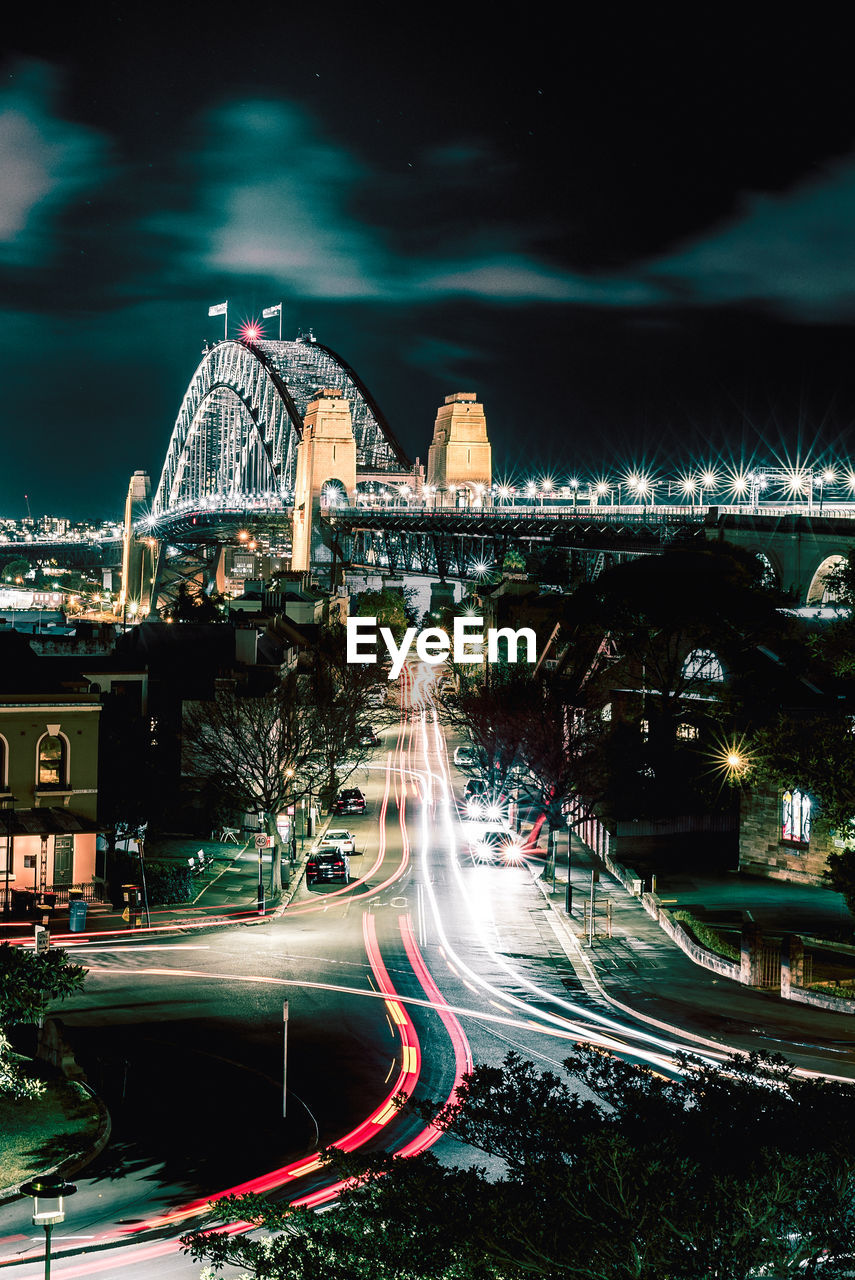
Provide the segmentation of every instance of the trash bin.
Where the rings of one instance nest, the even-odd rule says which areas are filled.
[[[69,928],[70,932],[81,932],[85,930],[88,909],[87,904],[81,897],[70,901],[69,906]]]
[[[11,910],[12,918],[16,920],[27,920],[35,910],[36,895],[34,891],[12,889],[11,894]]]

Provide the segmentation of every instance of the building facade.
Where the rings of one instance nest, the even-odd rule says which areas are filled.
[[[810,884],[823,884],[828,854],[843,847],[844,842],[836,840],[832,832],[818,831],[814,821],[816,814],[811,797],[795,784],[789,788],[758,787],[742,797],[740,815],[739,854],[739,870],[750,874]]]
[[[0,902],[15,891],[58,894],[62,899],[70,888],[90,889],[96,878],[96,850],[100,700],[97,694],[66,693],[29,695],[0,693]]]

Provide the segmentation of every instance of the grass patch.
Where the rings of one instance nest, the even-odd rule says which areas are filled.
[[[35,1063],[21,1063],[34,1076],[45,1081],[46,1089],[41,1099],[17,1101],[0,1097],[0,1185],[9,1186],[30,1178],[56,1165],[69,1156],[84,1149],[95,1140],[99,1124],[99,1112],[94,1102],[81,1087]]]
[[[706,949],[732,961],[738,961],[740,957],[740,951],[730,940],[718,930],[701,920],[688,909],[679,909],[673,913],[673,918],[687,926],[691,933],[700,945]]]
[[[831,981],[818,981],[808,984],[807,989],[816,993],[831,996],[837,998],[851,1000],[855,999],[855,979],[841,982]]]

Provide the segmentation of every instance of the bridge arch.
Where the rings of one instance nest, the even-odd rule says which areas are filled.
[[[754,555],[760,566],[761,572],[761,586],[769,588],[776,588],[780,586],[781,580],[780,568],[775,565],[772,558],[767,551],[758,551],[754,551]]]
[[[181,503],[216,496],[272,494],[286,502],[295,486],[297,449],[307,408],[322,388],[337,388],[350,404],[358,466],[369,471],[405,474],[412,467],[379,409],[353,370],[335,353],[309,336],[292,341],[261,341],[254,343],[227,339],[206,351],[190,382],[175,422],[160,479],[152,504],[152,515],[161,518]]]
[[[185,393],[173,430],[151,511],[159,516],[184,499],[201,499],[226,487],[226,493],[234,489],[234,475],[229,483],[228,468],[235,460],[242,469],[242,479],[255,472],[281,493],[292,484],[295,441],[302,429],[302,418],[284,382],[273,374],[261,350],[238,341],[223,341],[205,353]]]
[[[825,557],[817,566],[811,578],[806,595],[806,604],[811,605],[821,604],[837,597],[837,593],[829,581],[829,577],[847,564],[847,557],[841,554],[832,554]]]

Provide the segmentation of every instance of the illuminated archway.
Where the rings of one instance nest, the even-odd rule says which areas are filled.
[[[815,571],[806,595],[806,604],[811,605],[818,605],[837,599],[840,594],[833,580],[834,574],[846,565],[847,561],[845,556],[838,554],[826,557],[820,564]]]

